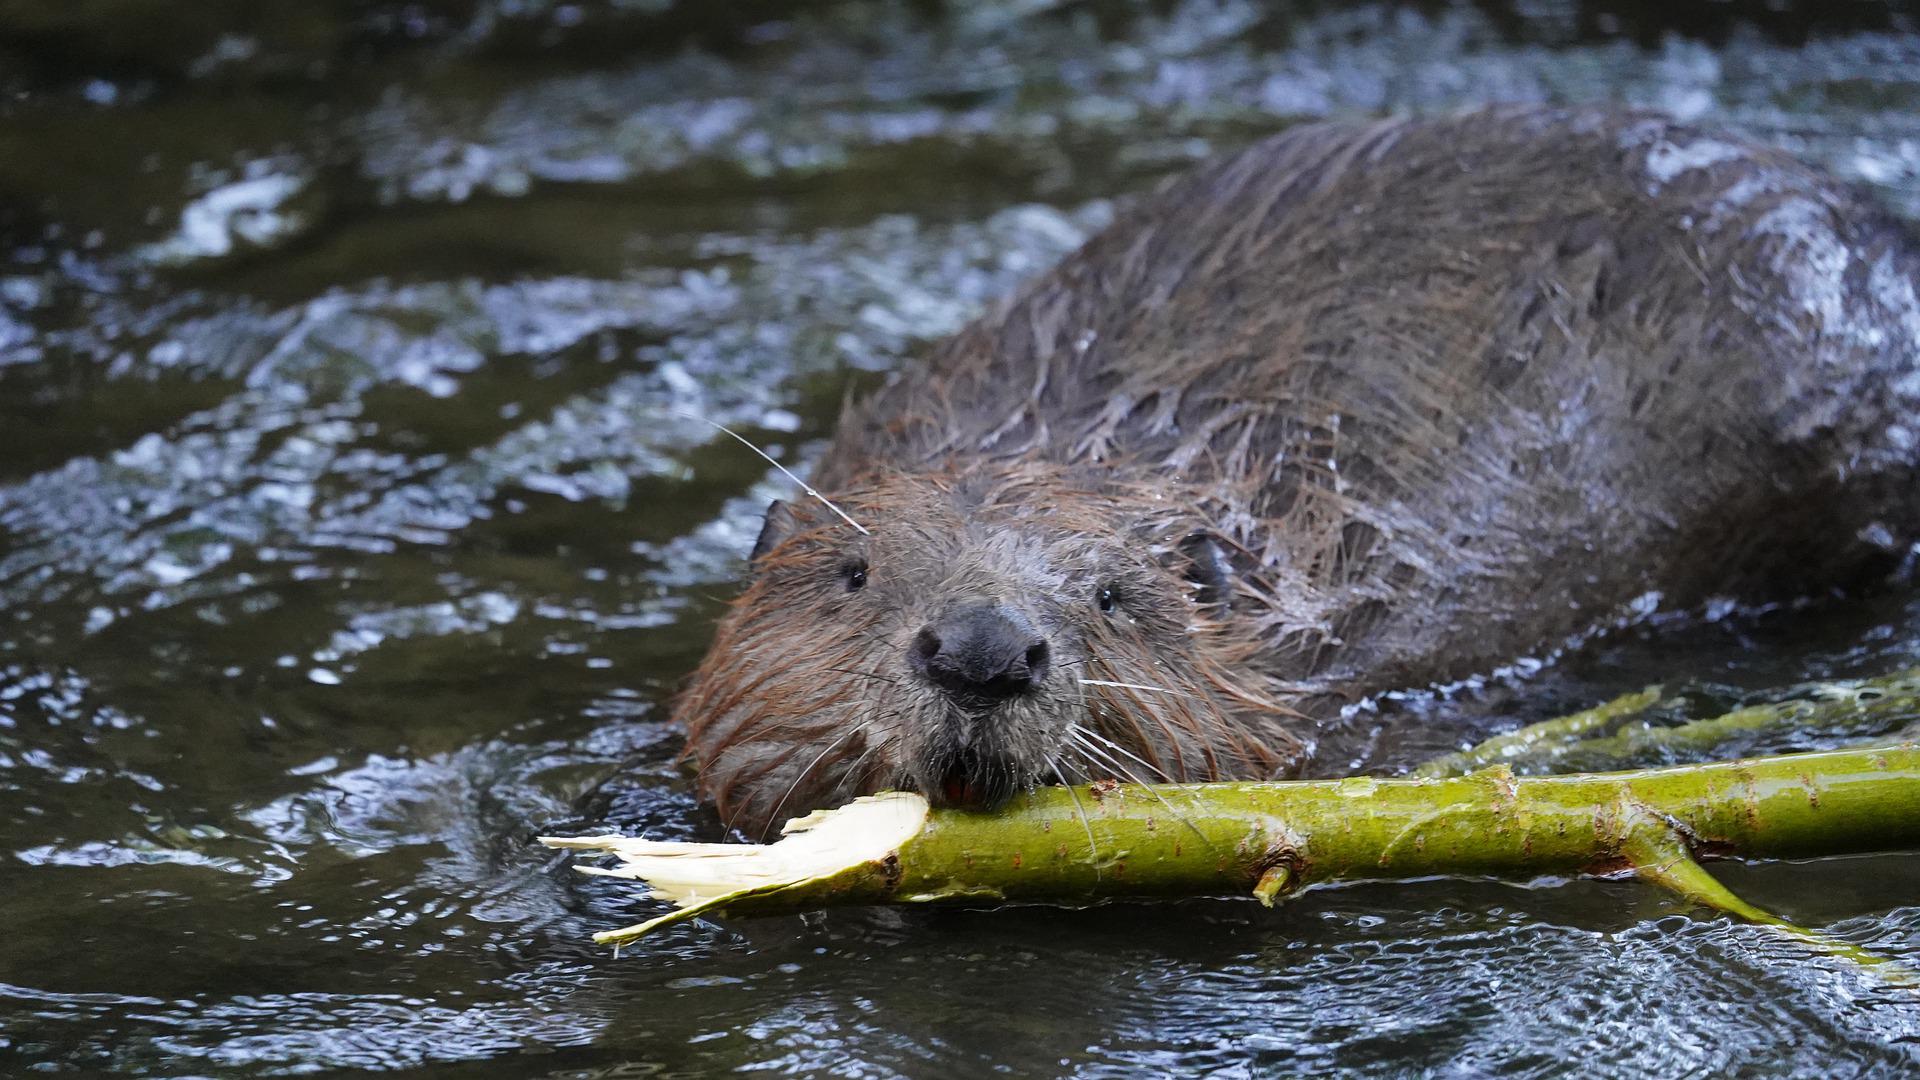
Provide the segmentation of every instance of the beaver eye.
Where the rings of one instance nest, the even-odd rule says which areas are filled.
[[[1111,613],[1116,605],[1116,598],[1114,590],[1110,586],[1101,588],[1097,595],[1097,602],[1100,610],[1104,613]]]
[[[868,577],[868,567],[864,560],[856,560],[846,564],[842,569],[847,591],[851,592],[860,590],[866,585]]]

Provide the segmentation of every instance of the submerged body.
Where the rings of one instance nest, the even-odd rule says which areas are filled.
[[[1911,551],[1920,521],[1920,259],[1902,228],[1842,186],[1783,155],[1635,114],[1510,109],[1447,119],[1303,126],[1189,174],[1136,205],[1061,266],[848,412],[814,482],[857,526],[815,501],[772,507],[748,585],[679,706],[704,796],[749,830],[875,789],[911,788],[944,803],[988,806],[1030,785],[1090,777],[1199,780],[1280,776],[1301,764],[1317,723],[1367,695],[1459,679],[1563,646],[1653,606],[1684,609],[1712,597],[1775,598],[1888,573]]]

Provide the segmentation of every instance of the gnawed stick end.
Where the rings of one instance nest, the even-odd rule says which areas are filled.
[[[860,798],[837,809],[814,812],[785,824],[782,839],[772,844],[723,844],[656,841],[615,835],[588,837],[539,837],[545,846],[615,856],[619,864],[610,867],[580,866],[580,872],[646,882],[650,896],[673,901],[678,910],[631,927],[595,934],[595,941],[619,945],[662,927],[757,896],[804,887],[887,857],[922,830],[930,808],[925,799],[915,794],[890,792]]]

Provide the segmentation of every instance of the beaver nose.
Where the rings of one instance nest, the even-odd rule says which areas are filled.
[[[919,630],[909,648],[909,662],[916,670],[962,705],[987,705],[1029,691],[1045,676],[1050,660],[1050,646],[1021,615],[994,603],[981,603],[960,608]]]

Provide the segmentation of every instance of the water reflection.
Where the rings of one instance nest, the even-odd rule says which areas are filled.
[[[0,298],[0,914],[0,1070],[248,1075],[352,1069],[560,1076],[699,1075],[730,1068],[905,1074],[1183,1071],[1548,1074],[1576,1062],[1602,1073],[1894,1071],[1920,1054],[1916,1006],[1755,930],[1689,912],[1627,883],[1539,889],[1462,882],[1314,894],[1276,915],[1232,903],[975,913],[846,912],[770,923],[678,928],[616,962],[584,938],[646,909],[620,886],[577,880],[526,837],[599,817],[656,837],[716,834],[679,775],[662,705],[693,662],[778,478],[695,416],[733,425],[791,461],[814,454],[842,399],[1056,259],[1109,218],[1110,202],[1194,160],[1302,119],[1511,100],[1627,100],[1729,125],[1818,161],[1920,215],[1920,44],[1865,16],[1819,30],[1805,48],[1729,23],[1688,38],[1623,4],[1610,31],[1583,5],[1375,5],[1288,15],[1233,1],[1203,3],[782,6],[366,5],[357,23],[310,3],[313,37],[287,33],[286,6],[266,4],[244,33],[167,5],[176,33],[122,55],[70,28],[0,24],[0,54],[67,33],[62,51],[1,67]],[[1842,608],[1712,623],[1650,640],[1625,634],[1514,687],[1402,703],[1329,739],[1352,767],[1391,770],[1477,735],[1491,715],[1548,715],[1680,670],[1700,673],[1688,707],[1703,713],[1768,686],[1910,666],[1920,646],[1920,602],[1905,594]],[[1735,870],[1742,892],[1879,952],[1920,956],[1913,859]]]

